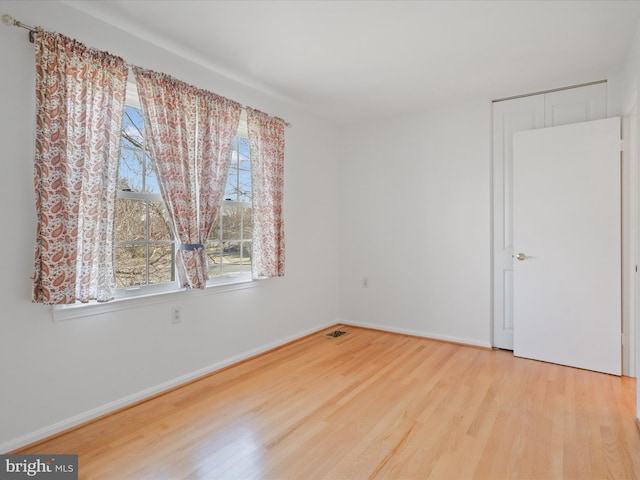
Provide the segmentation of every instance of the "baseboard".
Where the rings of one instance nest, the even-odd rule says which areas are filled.
[[[286,337],[282,339],[232,357],[189,373],[155,386],[98,407],[9,441],[0,444],[0,453],[7,453],[35,443],[96,419],[105,415],[124,408],[129,407],[153,397],[186,384],[215,372],[282,346],[340,323],[336,320]]]
[[[363,322],[359,322],[342,319],[341,322],[342,324],[394,333],[426,338],[430,339],[471,346],[491,349],[492,347],[490,343],[481,341],[474,339],[444,335],[401,328],[384,325],[375,324]]]

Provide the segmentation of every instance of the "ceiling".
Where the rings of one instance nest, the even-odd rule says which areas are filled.
[[[75,0],[66,3],[239,81],[297,104],[319,116],[338,123],[349,123],[420,110],[459,101],[496,98],[604,79],[622,69],[640,17],[640,2],[634,1],[222,1]]]

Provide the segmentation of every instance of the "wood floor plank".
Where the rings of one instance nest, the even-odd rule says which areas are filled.
[[[25,453],[78,453],[81,480],[199,479],[263,478],[270,479],[469,479],[640,479],[640,434],[635,421],[635,380],[513,357],[510,352],[486,350],[408,336],[344,326],[350,334],[334,339],[314,335],[204,378],[21,451]]]

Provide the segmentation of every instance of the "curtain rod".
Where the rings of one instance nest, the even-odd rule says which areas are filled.
[[[29,31],[29,39],[30,43],[35,43],[35,34],[42,29],[39,26],[33,27],[25,24],[15,19],[11,16],[7,14],[3,14],[1,18],[3,24],[9,26],[13,26],[25,29]],[[291,123],[284,121],[285,126],[290,128],[292,125]],[[244,104],[242,108],[245,108]]]
[[[11,16],[7,14],[3,14],[1,18],[2,22],[3,23],[8,26],[13,26],[25,29],[29,31],[29,41],[34,44],[35,41],[35,35],[40,29],[40,27],[33,27],[25,24],[15,19]]]

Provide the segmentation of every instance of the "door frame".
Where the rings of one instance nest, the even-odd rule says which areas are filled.
[[[640,160],[639,156],[640,126],[638,119],[638,93],[636,89],[623,106],[622,127],[623,148],[622,157],[623,177],[626,169],[628,177],[623,184],[623,209],[627,206],[627,214],[623,213],[623,234],[622,238],[623,256],[623,269],[627,274],[623,274],[623,348],[628,348],[628,354],[623,353],[623,374],[632,377],[637,377],[640,372],[640,336],[638,332],[640,324],[640,310],[637,305],[640,298],[640,284],[637,270],[640,257],[640,236],[639,232],[640,222],[638,218],[640,211]],[[628,187],[628,195],[624,195],[624,186]]]
[[[640,126],[638,96],[637,89],[623,105],[621,114],[623,135],[622,167],[630,173],[626,185],[629,196],[623,194],[622,204],[623,212],[622,250],[630,254],[623,254],[622,270],[627,269],[628,275],[623,275],[622,291],[623,291],[621,320],[623,324],[623,368],[622,372],[623,376],[637,377],[640,372],[640,305],[638,305],[640,297],[640,283],[636,269],[640,259],[640,221],[638,217],[640,211]],[[489,324],[491,344],[495,349],[494,332],[494,278],[495,272],[494,245],[494,222],[496,221],[494,213],[494,197],[495,193],[494,176],[494,148],[493,135],[494,114],[493,103],[499,101],[586,86],[599,82],[593,82],[569,87],[498,99],[490,101],[490,120],[491,124],[490,139],[490,219],[491,223],[490,240],[490,311]],[[609,111],[611,106],[611,94],[609,90],[607,106]],[[625,207],[628,214],[624,214]],[[640,392],[640,383],[637,390]],[[608,116],[613,113],[608,111]]]

